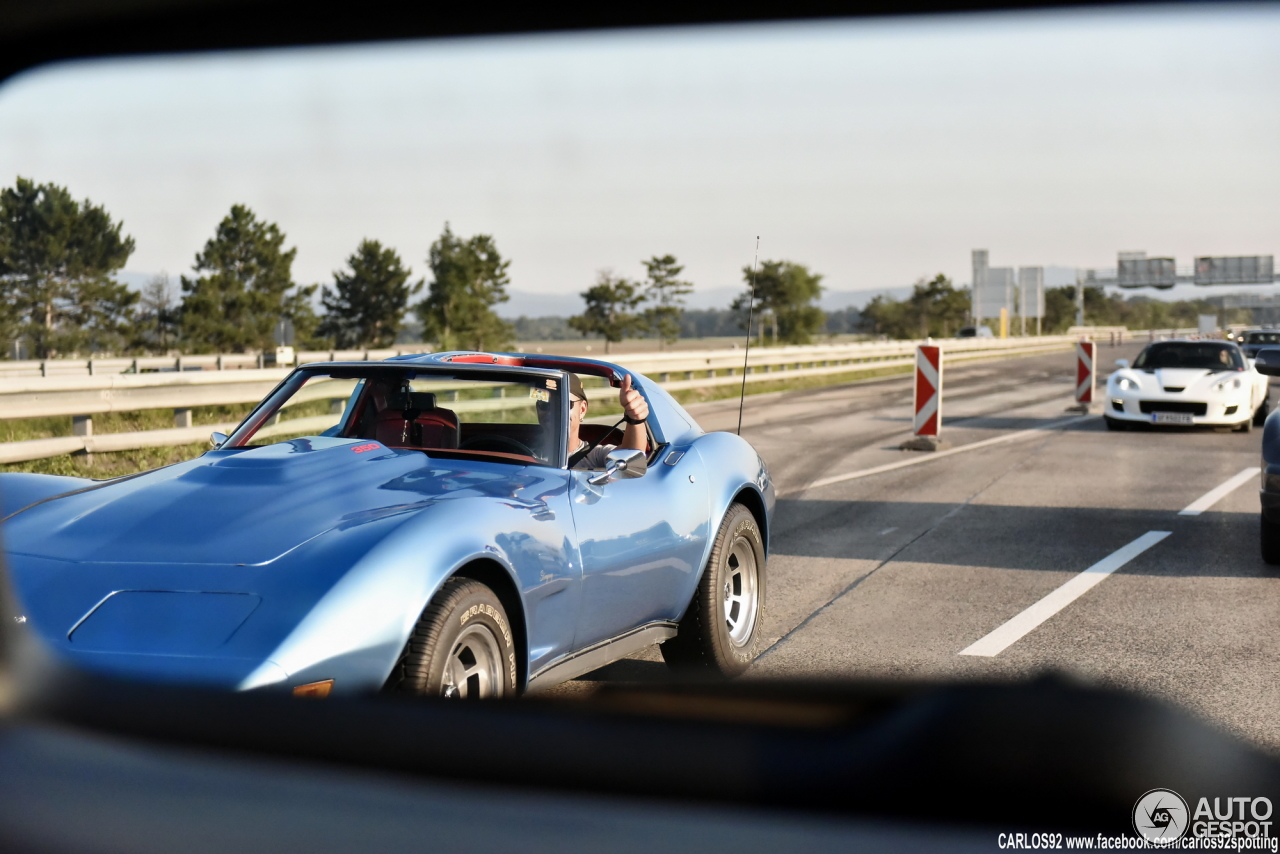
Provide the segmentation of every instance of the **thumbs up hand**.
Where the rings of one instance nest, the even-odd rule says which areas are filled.
[[[628,374],[623,378],[619,394],[619,401],[629,422],[637,423],[647,420],[649,413],[649,407],[643,396],[632,387],[632,376]]]

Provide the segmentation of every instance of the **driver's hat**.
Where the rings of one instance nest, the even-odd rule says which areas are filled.
[[[572,398],[584,401],[587,399],[580,379],[575,373],[567,372],[568,391]]]

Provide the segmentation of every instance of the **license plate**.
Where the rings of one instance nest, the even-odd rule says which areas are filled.
[[[1153,423],[1159,424],[1194,425],[1193,416],[1188,413],[1166,412],[1155,412],[1153,415]]]

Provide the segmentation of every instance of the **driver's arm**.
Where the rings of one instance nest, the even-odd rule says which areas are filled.
[[[633,388],[631,375],[627,373],[622,382],[619,394],[619,401],[628,420],[622,441],[617,447],[644,451],[647,447],[648,436],[645,424],[649,414],[649,407],[643,396]]]

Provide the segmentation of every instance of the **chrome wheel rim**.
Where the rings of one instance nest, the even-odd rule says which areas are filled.
[[[724,616],[728,637],[734,647],[740,648],[746,645],[753,635],[758,611],[758,570],[755,551],[750,542],[744,537],[736,537],[733,542],[726,559],[722,592]]]
[[[442,696],[446,698],[467,699],[479,699],[502,696],[504,690],[501,650],[498,640],[489,627],[481,623],[475,623],[465,628],[455,642],[446,662],[442,680]]]

